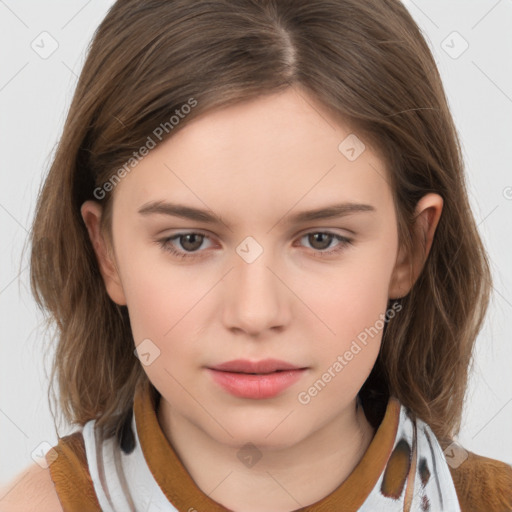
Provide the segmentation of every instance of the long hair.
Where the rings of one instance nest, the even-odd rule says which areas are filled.
[[[315,98],[337,119],[356,128],[361,137],[376,147],[388,170],[397,215],[399,242],[409,252],[413,247],[414,208],[421,196],[432,191],[441,195],[445,203],[431,250],[421,273],[410,292],[400,300],[402,311],[385,326],[379,358],[361,392],[362,402],[392,394],[431,427],[442,443],[459,432],[474,343],[487,310],[491,284],[488,260],[469,206],[459,142],[436,65],[426,41],[409,13],[398,0],[126,0],[119,0],[112,6],[92,39],[54,158],[39,195],[31,235],[31,289],[38,304],[47,314],[47,326],[54,325],[56,344],[50,382],[58,382],[58,403],[67,421],[81,425],[94,418],[112,434],[119,432],[130,413],[135,389],[148,381],[136,355],[126,307],[115,304],[109,297],[79,208],[86,199],[98,200],[104,208],[101,230],[111,240],[111,214],[115,180],[128,171],[144,144],[159,144],[202,114],[295,86]]]

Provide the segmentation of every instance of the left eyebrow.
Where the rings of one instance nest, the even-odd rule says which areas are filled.
[[[180,204],[161,201],[153,201],[145,204],[139,208],[138,213],[145,216],[153,214],[159,214],[173,216],[216,225],[223,223],[211,210],[200,209]],[[310,221],[325,219],[342,217],[357,213],[368,212],[376,212],[376,208],[371,205],[358,203],[346,202],[345,203],[335,204],[320,208],[300,212],[290,216],[285,220],[285,224],[304,223]]]
[[[309,221],[324,219],[344,217],[352,214],[364,212],[376,212],[376,208],[371,205],[359,203],[346,202],[344,203],[334,204],[329,206],[311,210],[300,212],[289,217],[286,223],[303,223]]]

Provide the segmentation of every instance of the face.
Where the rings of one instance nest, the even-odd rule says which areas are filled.
[[[112,226],[117,277],[104,276],[111,298],[128,307],[135,344],[144,349],[144,369],[174,415],[196,426],[220,443],[237,446],[250,440],[261,447],[282,447],[298,443],[350,410],[378,355],[388,299],[395,293],[398,238],[394,205],[383,162],[364,139],[355,140],[349,127],[336,122],[314,99],[294,89],[200,116],[150,153],[115,187]],[[272,358],[302,369],[263,377],[229,375],[209,368],[238,358],[254,362]],[[207,215],[190,218],[150,206],[158,201],[206,211]],[[335,216],[308,216],[304,213],[345,204]],[[223,375],[230,390],[219,383]]]

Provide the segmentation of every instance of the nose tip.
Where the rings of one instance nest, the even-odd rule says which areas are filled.
[[[228,287],[228,298],[226,302],[225,321],[232,328],[236,328],[254,336],[266,330],[282,327],[286,320],[284,313],[284,306],[282,294],[282,285],[276,277],[262,253],[254,259],[252,259],[257,252],[258,247],[250,240],[246,240],[246,244],[239,244],[242,249],[248,248],[244,255],[251,255],[252,263],[248,263],[244,257],[232,274]]]

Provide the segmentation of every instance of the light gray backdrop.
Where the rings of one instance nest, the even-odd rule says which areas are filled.
[[[0,134],[0,223],[1,231],[0,254],[0,486],[32,462],[32,453],[36,458],[57,441],[47,399],[47,372],[49,363],[42,350],[41,316],[36,307],[29,289],[28,252],[21,261],[21,250],[33,216],[37,191],[49,165],[90,39],[112,2],[102,0],[0,1]],[[512,71],[512,0],[407,0],[406,5],[422,29],[432,48],[442,76],[456,124],[462,140],[472,204],[481,234],[489,251],[495,282],[493,299],[485,326],[478,339],[475,364],[459,442],[471,451],[512,463],[512,340],[509,323],[512,316],[512,171]],[[65,435],[75,429],[69,428],[59,433]]]

